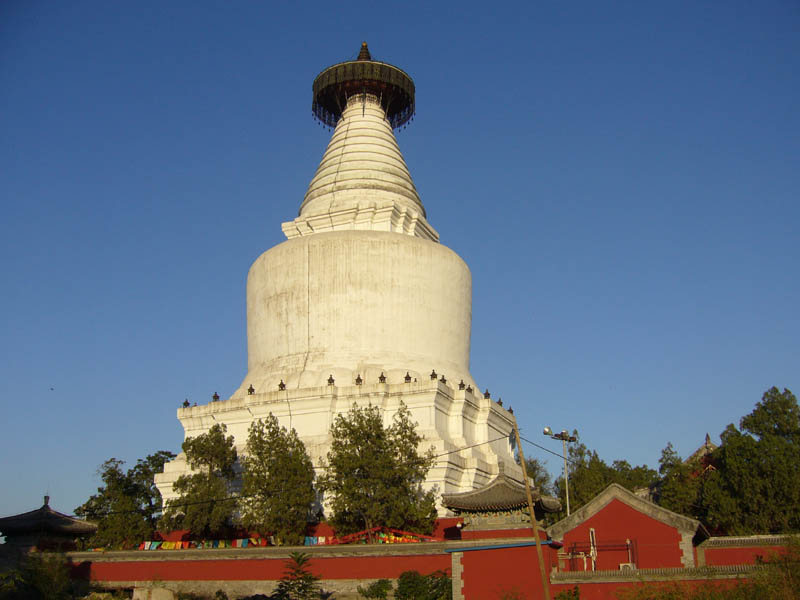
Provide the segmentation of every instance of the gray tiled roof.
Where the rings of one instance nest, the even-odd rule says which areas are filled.
[[[97,530],[97,526],[92,523],[71,517],[51,509],[46,498],[45,503],[41,508],[9,517],[0,518],[0,534],[5,536],[39,534],[56,534],[77,536],[91,534]]]
[[[527,497],[524,484],[509,478],[502,469],[495,478],[482,488],[465,492],[446,494],[442,494],[443,504],[448,508],[457,512],[466,511],[498,511],[518,509],[527,507]],[[537,509],[547,512],[558,512],[561,507],[559,501],[554,498],[541,496],[538,490],[532,489],[532,497]]]

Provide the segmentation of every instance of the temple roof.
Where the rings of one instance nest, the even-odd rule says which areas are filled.
[[[443,505],[456,512],[474,512],[497,511],[519,509],[527,507],[527,496],[524,484],[511,478],[505,473],[500,462],[500,470],[497,476],[482,488],[465,492],[446,494],[442,494]],[[554,498],[540,495],[537,489],[532,491],[535,506],[539,511],[550,512],[557,512],[561,510],[560,500]]]
[[[0,535],[6,536],[40,534],[57,534],[75,536],[92,534],[98,529],[95,524],[72,517],[53,510],[49,506],[49,496],[45,496],[43,506],[38,509],[24,513],[0,519]]]

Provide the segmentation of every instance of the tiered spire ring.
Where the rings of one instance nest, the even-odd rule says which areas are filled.
[[[396,129],[406,124],[415,114],[415,86],[410,76],[400,69],[392,65],[372,60],[365,41],[362,46],[357,60],[340,63],[327,68],[314,79],[312,111],[316,119],[330,127],[334,127],[341,117],[349,97],[360,94],[372,94],[378,98],[392,128]]]

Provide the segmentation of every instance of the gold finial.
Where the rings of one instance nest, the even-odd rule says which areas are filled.
[[[357,60],[362,61],[367,61],[372,60],[371,55],[368,49],[367,42],[362,42],[361,48],[358,56]]]

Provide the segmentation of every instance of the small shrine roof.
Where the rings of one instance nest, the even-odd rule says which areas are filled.
[[[52,509],[49,505],[49,497],[45,495],[43,506],[39,509],[0,519],[0,535],[7,536],[35,534],[56,534],[74,536],[92,534],[98,529],[95,524],[63,514]]]
[[[527,507],[527,496],[524,484],[511,478],[505,473],[501,463],[500,471],[496,477],[482,488],[465,492],[442,494],[443,504],[448,508],[457,512],[474,512],[501,511],[519,509]],[[555,498],[540,495],[538,490],[533,489],[532,495],[536,509],[546,512],[558,512],[561,508],[560,502]]]

